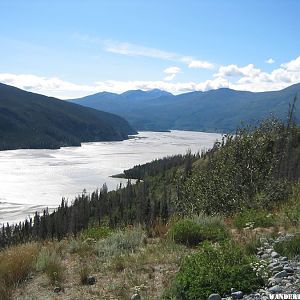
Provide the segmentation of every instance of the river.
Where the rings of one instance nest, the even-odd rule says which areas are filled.
[[[127,180],[109,177],[112,175],[122,173],[124,169],[169,155],[182,153],[183,155],[189,148],[194,153],[200,150],[211,148],[214,142],[221,139],[221,134],[200,132],[182,131],[175,130],[170,132],[141,132],[127,140],[118,142],[103,142],[83,143],[81,147],[64,147],[58,150],[40,149],[33,149],[0,151],[0,223],[15,222],[22,220],[37,210],[40,211],[46,207],[53,209],[59,205],[63,196],[70,201],[85,188],[88,193],[101,187],[105,182],[110,190],[115,188],[122,182]]]

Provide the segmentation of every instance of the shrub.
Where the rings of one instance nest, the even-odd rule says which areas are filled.
[[[288,202],[284,205],[282,209],[283,217],[283,222],[288,228],[290,225],[294,226],[299,226],[300,224],[300,181],[292,187],[292,191]]]
[[[276,243],[274,246],[274,250],[278,252],[280,255],[290,257],[288,258],[293,258],[298,255],[300,255],[300,235],[292,237],[290,240],[288,240]]]
[[[179,271],[174,280],[171,289],[167,294],[166,298],[171,299],[195,300],[206,300],[211,293],[218,293],[223,296],[229,293],[231,288],[233,287],[244,292],[249,292],[257,289],[265,283],[262,276],[255,271],[253,267],[254,257],[246,255],[243,248],[228,242],[224,243],[220,246],[213,246],[206,241],[199,252],[188,257],[184,260]]]
[[[177,243],[184,244],[188,246],[194,246],[198,245],[202,241],[206,240],[213,241],[221,241],[226,239],[229,237],[229,233],[221,219],[217,217],[197,216],[190,219],[183,219],[172,225],[169,232],[169,236]]]
[[[36,270],[45,272],[50,280],[51,283],[54,284],[63,281],[64,275],[64,271],[60,257],[54,249],[43,248],[40,252],[37,259],[36,264]]]
[[[243,211],[235,215],[235,216],[233,220],[234,225],[239,229],[245,228],[247,227],[251,228],[262,227],[270,227],[276,225],[276,219],[274,215],[268,211],[261,209],[244,209]]]
[[[222,217],[218,215],[213,216],[209,216],[201,214],[192,218],[196,223],[201,225],[202,227],[202,232],[205,240],[216,241],[221,241],[225,240],[229,238],[229,232],[224,221]]]
[[[26,279],[29,274],[33,269],[33,265],[37,255],[38,251],[38,244],[25,244],[11,247],[1,252],[0,253],[0,281],[4,285],[8,286],[8,287],[18,283]]]
[[[188,246],[195,246],[199,244],[200,242],[204,240],[204,238],[202,232],[202,226],[193,221],[189,219],[183,219],[172,225],[169,232],[169,236],[177,243],[184,244]]]
[[[72,254],[77,253],[79,256],[84,257],[93,252],[94,252],[94,246],[96,242],[94,239],[89,238],[85,240],[79,239],[73,239],[69,241],[67,249],[68,249],[68,252]]]
[[[107,226],[100,226],[98,227],[91,227],[87,229],[82,232],[81,237],[84,239],[92,239],[97,240],[105,238],[109,236],[112,232],[112,230]]]
[[[145,240],[145,234],[143,230],[139,227],[131,229],[124,231],[120,231],[113,234],[105,239],[98,241],[95,246],[96,252],[99,257],[111,257],[130,253],[135,251],[144,244]]]
[[[87,280],[89,275],[90,275],[90,269],[88,265],[86,264],[81,264],[79,270],[80,279],[80,283],[84,285],[87,284]]]

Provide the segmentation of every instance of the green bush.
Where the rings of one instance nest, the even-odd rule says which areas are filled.
[[[184,244],[188,246],[195,246],[199,244],[200,242],[204,240],[203,234],[202,231],[202,226],[193,221],[189,219],[183,219],[172,225],[169,232],[169,236],[177,243]]]
[[[201,242],[205,240],[214,241],[221,241],[226,239],[229,237],[229,233],[221,219],[214,217],[201,216],[197,216],[190,219],[183,219],[172,225],[169,232],[169,236],[177,243],[183,244],[189,246],[196,246]]]
[[[101,226],[99,227],[91,227],[87,229],[86,229],[82,232],[81,237],[84,239],[92,239],[97,240],[108,237],[112,232],[112,230],[107,226]]]
[[[177,274],[169,291],[166,296],[167,299],[198,300],[207,300],[208,296],[213,293],[218,293],[223,296],[230,293],[230,289],[233,287],[244,292],[250,292],[264,285],[263,277],[254,269],[255,258],[251,256],[246,255],[243,248],[232,243],[226,242],[219,246],[213,246],[206,241],[199,252],[188,257],[183,261],[180,270]]]
[[[98,256],[103,258],[116,256],[131,253],[135,251],[145,243],[145,239],[146,237],[144,231],[139,227],[124,231],[120,231],[113,234],[105,239],[98,241],[95,246],[96,252]]]
[[[278,252],[280,255],[290,257],[288,258],[293,258],[298,255],[300,255],[300,236],[298,235],[299,236],[295,236],[289,240],[284,241],[276,243],[274,246],[274,250]]]
[[[247,227],[251,228],[262,227],[270,227],[276,225],[276,218],[274,214],[262,209],[246,209],[241,212],[235,215],[234,219],[233,220],[234,225],[239,229],[245,228]]]
[[[229,238],[229,232],[224,221],[222,217],[218,215],[213,216],[209,216],[201,214],[192,218],[197,224],[201,225],[202,229],[203,236],[205,240],[214,241],[223,241]]]

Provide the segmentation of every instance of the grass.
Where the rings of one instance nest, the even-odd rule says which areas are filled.
[[[129,229],[122,231],[117,232],[103,240],[98,241],[95,246],[96,252],[99,258],[105,258],[123,255],[124,254],[128,254],[134,252],[144,244],[146,240],[146,236],[144,232],[140,226],[135,228]]]
[[[64,278],[64,269],[62,263],[62,261],[59,255],[55,250],[56,249],[42,248],[37,258],[36,265],[36,270],[39,271],[45,272],[49,279],[51,284],[58,284],[62,282]]]
[[[11,247],[0,252],[0,295],[3,300],[9,299],[13,288],[23,281],[27,279],[30,274],[33,270],[33,266],[39,249],[38,245],[35,243],[30,243]]]
[[[300,255],[300,235],[297,235],[295,236],[289,240],[284,241],[276,243],[274,246],[274,250],[278,252],[280,255],[285,256],[289,258],[294,258],[295,256]]]
[[[244,209],[244,210],[234,216],[233,221],[234,226],[239,229],[248,228],[253,229],[251,228],[263,227],[263,228],[275,226],[277,217],[272,212],[262,209]]]

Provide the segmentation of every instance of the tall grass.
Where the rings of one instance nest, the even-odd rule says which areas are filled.
[[[139,227],[137,227],[132,229],[128,229],[124,231],[120,231],[115,233],[103,240],[98,241],[95,246],[95,249],[98,256],[104,258],[117,256],[134,252],[145,243],[146,236],[144,231]]]
[[[58,284],[62,282],[64,278],[64,270],[63,268],[61,259],[58,253],[53,249],[46,248],[42,248],[37,258],[36,265],[36,269],[37,271],[41,271],[46,273],[52,285],[53,284]]]
[[[0,252],[0,298],[4,300],[9,299],[13,288],[23,281],[26,280],[30,273],[34,268],[34,263],[36,259],[39,249],[38,245],[35,243],[29,243],[31,244],[26,244],[14,246],[6,249]]]

